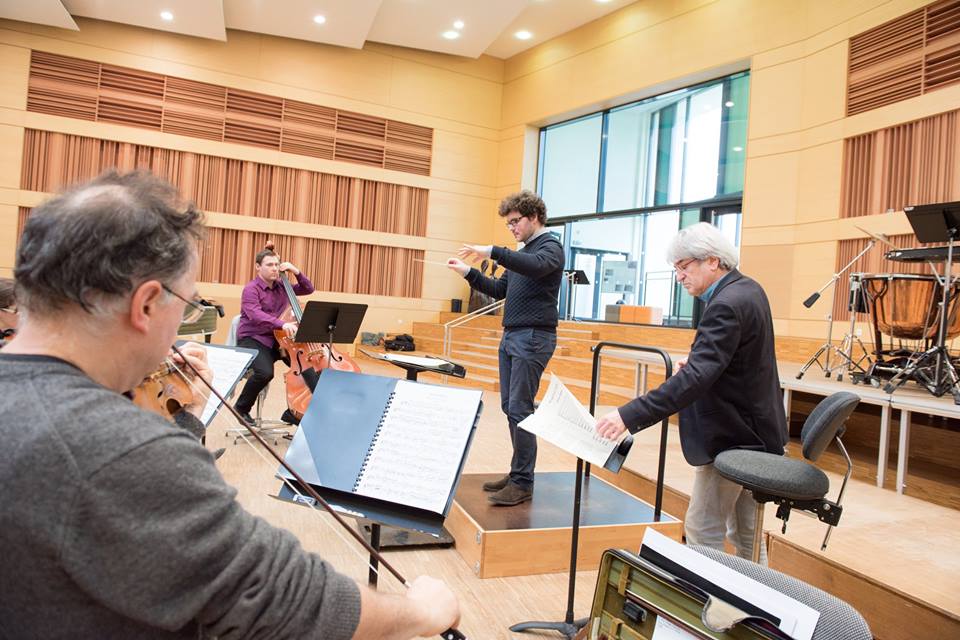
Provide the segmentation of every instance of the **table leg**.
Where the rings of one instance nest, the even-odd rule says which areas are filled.
[[[898,457],[897,468],[897,478],[896,489],[898,494],[903,494],[905,487],[905,481],[907,472],[909,449],[909,437],[911,412],[902,408],[901,410]]]
[[[882,488],[884,486],[885,476],[889,452],[890,435],[891,408],[889,403],[882,405],[880,424],[879,449],[878,457],[876,481],[878,487]]]

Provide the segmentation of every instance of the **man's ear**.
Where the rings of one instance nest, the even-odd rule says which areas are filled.
[[[160,282],[156,280],[148,280],[135,289],[130,299],[129,318],[131,326],[136,330],[143,333],[149,331],[152,321],[156,318],[160,304],[164,299],[166,295]]]

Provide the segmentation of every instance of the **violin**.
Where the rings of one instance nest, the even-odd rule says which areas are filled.
[[[143,380],[132,392],[133,403],[139,407],[158,414],[172,421],[173,415],[194,402],[194,396],[191,384],[170,360],[166,360],[157,369],[147,375]]]
[[[316,378],[327,368],[358,373],[362,370],[349,355],[339,352],[332,344],[320,343],[303,343],[297,342],[283,330],[274,330],[274,335],[280,347],[288,354],[290,361],[290,368],[284,375],[289,410],[299,419],[303,417],[312,397],[312,390],[316,384]],[[280,278],[290,305],[289,311],[292,315],[292,320],[299,323],[302,319],[303,311],[287,276],[282,273]]]

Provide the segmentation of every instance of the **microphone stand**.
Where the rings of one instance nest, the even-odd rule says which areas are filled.
[[[821,288],[806,299],[803,303],[806,308],[811,308],[821,296],[822,292],[834,284],[833,295],[833,303],[827,317],[827,328],[826,341],[810,359],[805,363],[796,376],[800,380],[806,372],[812,365],[817,364],[825,373],[825,377],[830,378],[834,369],[839,368],[842,364],[832,367],[830,365],[830,353],[836,351],[839,357],[847,357],[843,351],[832,343],[833,310],[835,306],[837,291],[835,284],[843,274],[847,271],[863,256],[872,249],[876,243],[876,239],[871,237],[865,248],[859,253],[846,265],[832,276]],[[822,354],[823,362],[819,362]]]

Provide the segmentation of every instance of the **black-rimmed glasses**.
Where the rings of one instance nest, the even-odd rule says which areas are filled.
[[[193,299],[188,299],[175,292],[165,284],[161,284],[162,288],[169,294],[177,298],[186,303],[187,307],[185,308],[182,323],[186,324],[196,322],[202,317],[207,308],[203,305],[195,294]]]

